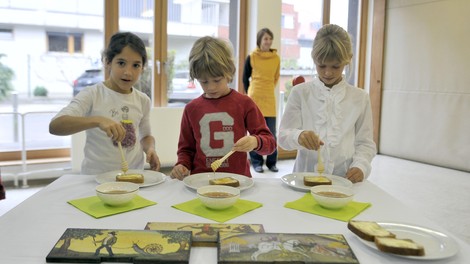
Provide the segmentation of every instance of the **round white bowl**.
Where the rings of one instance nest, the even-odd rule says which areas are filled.
[[[100,184],[96,188],[96,195],[106,204],[113,206],[121,206],[126,204],[130,202],[137,194],[139,189],[139,185],[134,183],[128,182],[108,182]]]
[[[234,187],[219,185],[209,185],[207,186],[202,186],[197,189],[197,193],[198,197],[203,204],[207,207],[213,209],[220,210],[228,208],[234,205],[240,196],[240,189]],[[216,197],[212,195],[208,196],[212,193],[218,194],[225,193],[231,196],[228,197]]]
[[[352,200],[354,196],[354,192],[351,188],[342,186],[334,185],[319,185],[310,188],[311,193],[316,202],[321,206],[330,209],[338,209],[343,207],[347,205]],[[342,194],[346,197],[337,197],[333,194],[338,193]]]

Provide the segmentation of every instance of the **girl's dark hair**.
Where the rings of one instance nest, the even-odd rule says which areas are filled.
[[[261,42],[264,35],[266,33],[272,38],[274,38],[273,34],[271,30],[267,28],[262,28],[262,29],[258,31],[257,36],[257,41],[256,43],[258,48],[260,48]]]
[[[102,58],[104,63],[110,63],[117,54],[120,54],[125,47],[128,46],[137,53],[141,55],[142,59],[143,66],[145,66],[147,62],[147,53],[145,45],[141,38],[134,34],[130,32],[120,32],[113,35],[110,40],[108,47],[104,50],[102,54]]]

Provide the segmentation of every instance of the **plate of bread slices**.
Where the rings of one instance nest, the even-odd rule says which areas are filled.
[[[296,172],[298,173],[293,173],[285,175],[281,177],[282,182],[295,189],[303,191],[310,191],[311,187],[319,185],[338,185],[351,188],[353,186],[352,182],[347,179],[343,177],[332,175],[326,174],[322,174],[311,172]]]
[[[164,182],[166,177],[163,173],[155,171],[149,170],[129,170],[125,173],[120,170],[112,171],[97,175],[95,179],[98,183],[113,182],[130,182],[138,184],[142,187],[146,187],[156,185]]]
[[[428,228],[401,223],[394,223],[367,221],[362,221],[352,220],[348,222],[348,229],[360,238],[358,239],[367,246],[375,250],[400,257],[422,260],[430,260],[447,258],[455,255],[458,251],[458,245],[452,238],[440,232]]]
[[[239,188],[241,191],[250,188],[254,185],[254,181],[250,178],[246,176],[237,174],[220,172],[212,173],[214,172],[208,172],[206,173],[200,173],[187,176],[183,179],[183,183],[189,188],[196,190],[200,187],[210,185],[224,185]]]

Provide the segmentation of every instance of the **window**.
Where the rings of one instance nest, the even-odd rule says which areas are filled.
[[[280,92],[287,92],[291,87],[291,81],[294,76],[298,75],[302,75],[308,80],[314,72],[313,63],[310,54],[312,48],[313,40],[319,27],[321,27],[322,15],[322,0],[305,1],[299,0],[282,0],[282,12],[281,45],[280,51],[281,65]],[[317,28],[315,25],[319,25]]]
[[[82,53],[82,49],[83,33],[71,33],[51,32],[47,32],[48,46],[48,52],[58,52],[77,53]]]
[[[282,12],[281,53],[281,69],[280,90],[285,91],[291,88],[290,82],[295,75],[302,75],[309,81],[315,72],[315,68],[311,56],[311,51],[314,39],[318,30],[322,27],[324,19],[323,16],[323,4],[324,0],[314,0],[310,1],[296,0],[282,0]],[[356,48],[359,44],[358,24],[360,20],[359,9],[361,0],[337,0],[331,1],[331,6],[329,18],[329,23],[337,24],[346,29],[352,37],[353,43],[353,65],[351,73],[346,72],[346,76],[350,76],[349,83],[355,84],[357,79],[356,72],[358,58]],[[349,71],[349,67],[345,68]]]
[[[12,29],[8,29],[0,28],[0,39],[5,40],[12,40],[13,38],[13,31]]]
[[[90,69],[101,69],[101,52],[103,48],[103,16],[104,4],[102,0],[35,1],[31,0],[16,0],[14,1],[1,1],[0,8],[0,13],[7,13],[9,17],[0,17],[0,53],[6,55],[1,58],[0,63],[11,69],[15,77],[11,79],[12,90],[5,100],[0,100],[0,121],[3,125],[0,131],[0,161],[13,161],[22,160],[22,149],[25,148],[25,159],[37,159],[70,157],[71,136],[60,137],[49,134],[48,127],[51,118],[72,99],[75,81],[84,72]]]
[[[165,69],[167,77],[167,106],[174,107],[182,107],[191,100],[201,95],[204,92],[197,82],[189,82],[188,65],[188,57],[194,41],[200,37],[208,35],[225,39],[229,39],[229,31],[236,29],[237,25],[229,25],[230,12],[230,1],[189,1],[185,4],[175,5],[173,1],[169,1],[168,8],[168,16],[174,16],[173,19],[168,19],[167,28],[167,56],[165,64]],[[176,20],[176,10],[180,14],[186,14],[180,20]],[[230,39],[235,48],[234,40]],[[231,0],[232,2],[237,0]]]
[[[175,3],[173,2],[175,1],[169,1],[168,6],[168,21],[176,22],[180,22],[181,20],[181,4]]]
[[[345,29],[350,35],[352,39],[353,45],[353,59],[351,68],[347,67],[345,68],[346,72],[346,76],[349,77],[348,82],[352,84],[356,85],[358,77],[357,75],[358,61],[358,55],[359,39],[360,35],[359,33],[360,13],[359,15],[360,0],[336,0],[332,1],[331,10],[331,14],[330,23],[339,25]]]
[[[235,9],[247,1],[233,0],[121,0],[117,1],[89,0],[70,0],[71,4],[65,4],[58,0],[50,1],[45,5],[43,1],[25,0],[6,1],[9,5],[0,5],[0,11],[10,13],[24,23],[17,24],[3,21],[0,31],[0,53],[6,53],[1,62],[13,69],[17,76],[12,82],[17,95],[19,105],[13,107],[11,99],[0,103],[1,112],[10,112],[7,116],[0,115],[0,121],[8,126],[0,130],[0,160],[11,160],[10,156],[3,155],[4,151],[15,152],[16,158],[21,156],[21,118],[25,120],[24,129],[34,129],[25,136],[28,158],[32,157],[31,153],[37,150],[36,158],[46,158],[47,149],[51,149],[49,157],[57,155],[59,149],[64,150],[70,148],[70,138],[47,135],[40,135],[46,139],[39,141],[34,130],[47,131],[47,126],[53,113],[48,116],[41,115],[39,121],[30,114],[23,116],[14,116],[11,112],[27,112],[39,109],[47,111],[56,112],[68,103],[73,96],[73,85],[80,75],[88,70],[101,69],[101,52],[103,48],[103,26],[105,6],[119,5],[119,22],[112,21],[122,31],[132,31],[139,35],[147,45],[149,54],[149,65],[147,74],[153,78],[140,78],[148,82],[141,85],[155,91],[154,98],[155,105],[181,107],[184,103],[200,94],[200,87],[197,82],[193,83],[187,81],[188,57],[190,48],[196,39],[206,35],[210,35],[230,40],[235,48],[235,57],[239,57],[237,33],[231,29],[237,29],[238,18],[234,19],[240,12]],[[282,22],[281,37],[281,46],[279,52],[281,59],[281,71],[280,88],[283,92],[293,75],[312,76],[314,69],[310,54],[313,40],[317,31],[322,25],[322,4],[324,0],[282,0]],[[41,98],[33,98],[34,88],[42,86],[47,89],[50,100],[44,100],[41,105],[36,104],[34,110],[22,102],[41,102]],[[348,9],[348,16],[353,16],[353,6],[362,1],[356,0],[340,0],[340,7]],[[351,27],[352,20],[339,17],[335,21],[336,11],[332,10],[331,20]],[[155,25],[167,28],[165,32],[154,32]],[[168,19],[162,20],[160,15],[154,16],[160,12],[167,12]],[[46,21],[50,24],[46,26],[36,21]],[[27,47],[27,49],[15,49],[15,47]],[[109,25],[110,21],[104,21],[105,25]],[[236,82],[232,87],[239,87]],[[332,9],[338,8],[332,5]],[[61,105],[55,103],[60,101]]]
[[[294,17],[289,15],[282,15],[281,19],[282,27],[282,28],[289,29],[294,29]]]
[[[152,0],[137,0],[139,1],[131,0],[120,0],[119,3],[120,7],[119,12],[120,17],[135,18],[139,18],[150,17],[153,15],[153,11],[154,1]]]
[[[218,16],[217,7],[218,7],[216,3],[211,3],[203,2],[202,5],[202,23],[211,25],[212,24],[216,24],[218,21]]]
[[[229,26],[230,7],[230,5],[228,4],[220,3],[219,8],[219,24],[223,26]]]

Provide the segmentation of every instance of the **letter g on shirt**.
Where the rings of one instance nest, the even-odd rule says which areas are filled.
[[[207,157],[216,157],[223,156],[231,150],[234,143],[234,130],[229,128],[233,128],[234,120],[228,113],[224,112],[219,112],[217,113],[209,113],[204,115],[201,119],[199,123],[201,132],[201,144],[200,148]],[[210,127],[212,122],[221,122],[220,131],[211,131],[215,126]],[[222,141],[222,148],[215,148],[211,147],[211,142],[215,141]]]

